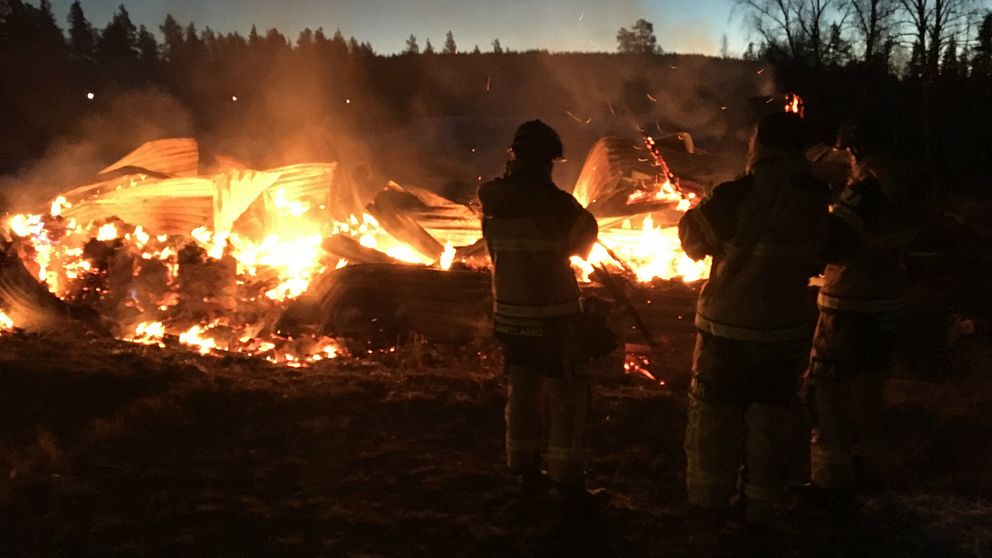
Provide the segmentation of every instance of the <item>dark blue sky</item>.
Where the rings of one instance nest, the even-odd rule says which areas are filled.
[[[303,27],[341,29],[343,33],[371,42],[376,52],[387,53],[401,51],[405,40],[411,33],[417,36],[422,48],[428,37],[438,49],[443,42],[446,31],[452,30],[460,50],[471,50],[476,43],[483,50],[489,50],[492,39],[498,36],[504,46],[517,50],[529,49],[614,51],[616,46],[615,35],[620,26],[629,26],[640,17],[654,22],[659,44],[667,51],[716,54],[719,50],[721,34],[728,34],[732,52],[741,53],[746,42],[739,15],[731,16],[733,0],[510,0],[501,2],[473,0],[123,0],[134,21],[156,30],[168,12],[182,22],[195,21],[200,29],[207,26],[219,31],[239,31],[246,35],[253,22],[262,31],[274,26],[294,40]],[[97,28],[103,27],[122,0],[81,0],[85,13]],[[71,0],[52,0],[56,16],[63,25]]]

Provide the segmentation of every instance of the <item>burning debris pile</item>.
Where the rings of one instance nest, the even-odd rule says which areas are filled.
[[[303,164],[255,171],[221,156],[210,174],[200,174],[199,147],[192,138],[151,141],[99,173],[99,181],[60,194],[42,211],[5,217],[0,266],[0,330],[69,327],[74,321],[135,343],[184,345],[205,354],[217,351],[241,353],[292,366],[302,366],[346,353],[341,337],[378,334],[387,345],[406,329],[443,340],[487,336],[489,297],[488,263],[476,207],[458,204],[423,189],[390,183],[370,188],[347,177],[336,163]],[[594,264],[615,266],[637,282],[661,279],[697,280],[705,274],[706,264],[689,260],[679,247],[675,220],[704,192],[699,183],[675,177],[654,140],[645,135],[645,144],[622,138],[601,139],[592,149],[574,193],[600,220],[601,241],[588,261],[574,261],[578,275],[587,281]],[[696,180],[705,181],[710,162],[692,152],[690,138],[685,149],[672,153]],[[380,323],[386,307],[400,323]]]

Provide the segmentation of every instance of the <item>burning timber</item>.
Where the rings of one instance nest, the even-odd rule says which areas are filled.
[[[437,341],[462,342],[489,337],[489,260],[482,241],[477,207],[456,203],[425,189],[393,183],[357,183],[335,163],[302,164],[256,171],[225,157],[218,157],[211,174],[202,174],[196,140],[181,138],[149,142],[100,172],[96,182],[66,191],[40,211],[6,217],[0,256],[0,329],[46,330],[73,324],[137,343],[160,345],[177,342],[205,354],[216,351],[236,352],[299,367],[344,353],[343,337],[388,345],[413,332]],[[714,162],[688,148],[669,152],[646,135],[644,144],[624,138],[605,138],[593,146],[574,191],[600,221],[601,241],[588,261],[572,260],[587,290],[593,265],[610,265],[654,295],[639,297],[682,319],[693,291],[676,286],[703,277],[707,263],[690,261],[680,250],[674,222],[706,189],[699,181],[714,180]]]

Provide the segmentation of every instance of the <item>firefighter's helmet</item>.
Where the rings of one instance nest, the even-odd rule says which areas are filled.
[[[563,146],[559,135],[549,126],[540,120],[534,120],[523,123],[516,131],[510,148],[517,159],[534,159],[550,161],[563,158]]]

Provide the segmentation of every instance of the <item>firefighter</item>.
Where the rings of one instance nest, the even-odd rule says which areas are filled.
[[[562,142],[556,132],[538,119],[522,124],[516,132],[509,150],[511,157],[504,176],[479,187],[483,213],[483,233],[493,264],[494,330],[502,344],[509,387],[505,410],[506,432],[506,458],[509,469],[520,477],[523,492],[533,492],[547,487],[541,464],[542,450],[546,450],[547,478],[567,500],[585,498],[583,459],[586,417],[589,400],[589,383],[582,370],[582,353],[576,330],[580,312],[580,292],[569,260],[572,255],[587,256],[598,235],[597,221],[569,194],[557,188],[551,179],[553,161],[563,156]],[[542,442],[542,419],[545,394],[550,402],[547,447]]]
[[[812,420],[811,453],[812,486],[846,494],[862,483],[863,463],[877,440],[878,419],[883,407],[883,388],[896,333],[903,314],[907,289],[904,260],[917,229],[922,200],[912,173],[892,152],[887,134],[875,119],[867,118],[846,122],[839,131],[837,148],[848,150],[855,160],[851,178],[831,207],[832,238],[828,250],[824,281],[818,298],[819,316],[805,389]]]
[[[713,258],[710,276],[700,292],[695,320],[697,334],[692,369],[685,448],[687,459],[686,479],[689,504],[700,508],[729,510],[735,502],[744,501],[749,522],[762,523],[774,519],[785,503],[784,492],[795,460],[787,457],[796,438],[801,415],[797,394],[808,356],[815,306],[807,281],[822,268],[820,254],[828,236],[829,187],[814,178],[804,155],[804,131],[802,117],[788,113],[773,113],[760,120],[752,136],[745,176],[718,186],[696,207],[685,213],[678,226],[683,249],[692,259]],[[743,495],[738,494],[739,481],[743,481]]]

